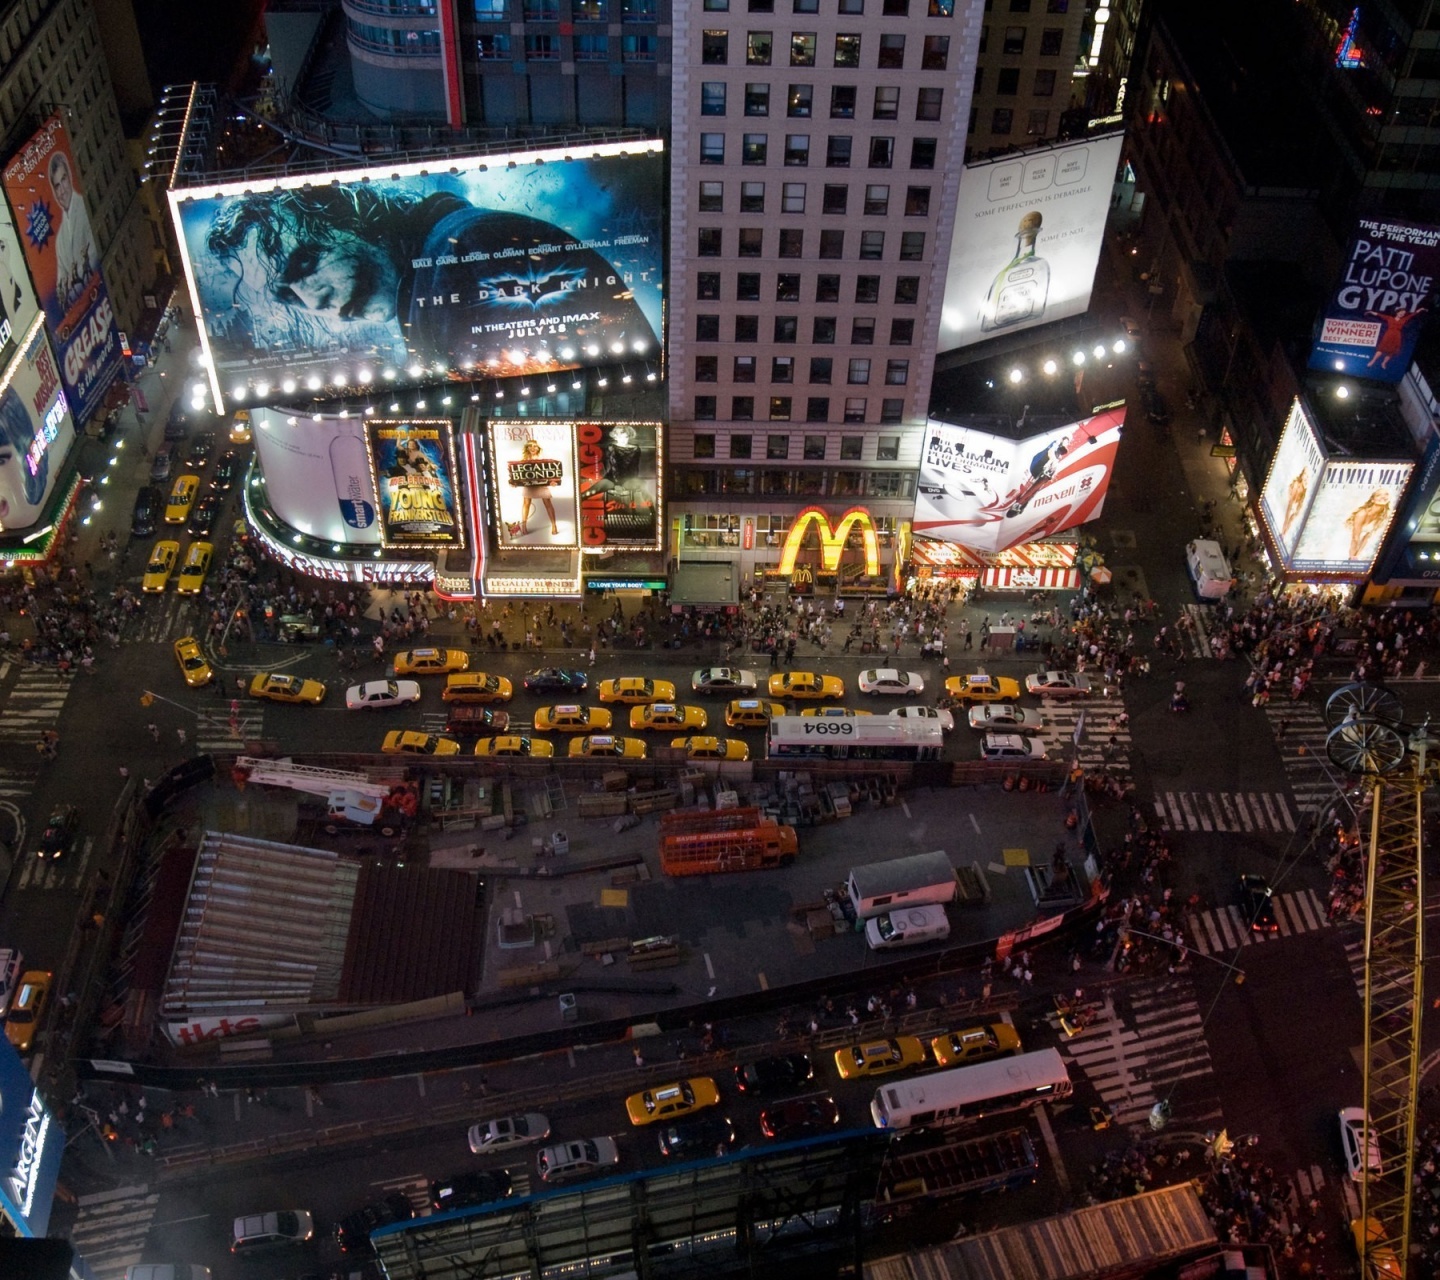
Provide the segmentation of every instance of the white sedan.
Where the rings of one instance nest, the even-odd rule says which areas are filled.
[[[1348,1176],[1357,1183],[1365,1181],[1367,1176],[1377,1176],[1383,1173],[1383,1166],[1377,1134],[1372,1124],[1365,1135],[1365,1110],[1360,1107],[1346,1107],[1338,1113],[1342,1143]],[[1367,1154],[1362,1164],[1361,1156],[1362,1144]],[[1369,1139],[1362,1143],[1362,1134]]]
[[[1027,675],[1025,682],[1026,691],[1036,695],[1050,697],[1078,697],[1090,695],[1092,688],[1089,675],[1051,670],[1047,670]]]
[[[920,674],[913,672],[904,672],[894,669],[869,669],[861,672],[858,677],[858,686],[861,693],[871,695],[890,695],[916,697],[924,690],[924,681]]]
[[[971,729],[989,732],[999,729],[1010,729],[1014,728],[1036,730],[1042,727],[1043,719],[1039,712],[1023,708],[1011,703],[976,704],[968,713],[968,724]]]
[[[953,714],[949,709],[909,705],[896,708],[887,713],[889,717],[903,719],[933,720],[939,723],[944,732],[951,732],[955,726]]]
[[[757,690],[760,678],[754,671],[724,667],[699,669],[693,673],[691,684],[693,692],[722,694],[741,693],[751,693]]]
[[[420,684],[412,680],[380,680],[357,685],[347,689],[345,701],[347,710],[385,709],[418,702],[421,696]]]
[[[468,1142],[471,1152],[478,1155],[508,1147],[542,1141],[549,1137],[551,1130],[549,1121],[544,1115],[537,1113],[523,1113],[474,1124],[468,1131]]]

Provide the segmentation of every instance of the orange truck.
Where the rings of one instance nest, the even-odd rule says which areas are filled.
[[[702,810],[673,811],[662,815],[660,837],[661,868],[667,875],[695,875],[789,866],[799,849],[795,829],[766,818],[758,807],[714,811]]]

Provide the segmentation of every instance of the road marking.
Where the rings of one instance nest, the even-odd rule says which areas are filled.
[[[982,834],[980,825],[974,814],[972,813],[968,815],[968,816],[974,830],[977,835]]]
[[[707,978],[713,982],[715,978],[715,973],[711,956],[707,951],[704,955],[704,960]]]
[[[901,804],[902,810],[907,819],[911,819],[912,816],[907,803],[902,799]]]
[[[769,990],[768,980],[764,972],[762,971],[758,973],[758,979],[761,990]]]
[[[1045,1107],[1041,1106],[1033,1109],[1044,1142],[1051,1161],[1051,1167],[1065,1195],[1070,1195],[1071,1184]]]

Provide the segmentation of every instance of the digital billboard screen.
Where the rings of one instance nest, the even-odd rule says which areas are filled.
[[[287,177],[261,190],[252,182],[168,192],[217,401],[267,396],[270,390],[542,373],[657,353],[662,326],[663,143],[644,141],[437,160]]]
[[[490,423],[489,431],[496,531],[499,545],[506,548],[575,548],[579,542],[574,424],[506,421]]]
[[[1306,513],[1316,493],[1318,479],[1324,467],[1325,455],[1313,425],[1297,397],[1292,405],[1260,496],[1261,511],[1283,561],[1288,563],[1293,555]]]
[[[252,412],[252,433],[268,505],[281,520],[302,533],[339,544],[380,546],[380,530],[374,479],[371,473],[363,421],[355,417],[288,415],[278,410],[258,408]]]
[[[39,312],[39,304],[25,267],[24,256],[9,208],[0,206],[0,368],[9,363],[18,345],[25,339]]]
[[[965,167],[960,182],[939,333],[939,350],[947,350],[1083,313],[1088,309],[1123,139],[1119,134]]]
[[[1309,361],[1310,368],[1389,383],[1399,382],[1409,367],[1419,335],[1422,317],[1431,307],[1440,260],[1440,229],[1411,223],[1362,219],[1347,249],[1341,279],[1322,314]]]
[[[35,324],[25,348],[16,354],[6,371],[0,396],[0,532],[32,528],[42,518],[61,466],[75,440],[75,429],[57,365],[43,326]]]
[[[580,541],[583,548],[594,551],[609,547],[658,550],[661,525],[660,471],[660,430],[656,424],[621,423],[580,423],[575,427],[580,485],[579,499],[581,526]]]
[[[1289,567],[1297,572],[1322,572],[1362,575],[1370,570],[1394,517],[1414,467],[1411,462],[1331,460],[1327,463],[1299,535]]]
[[[1100,515],[1124,423],[1125,407],[1110,406],[1087,419],[1018,441],[972,428],[932,421],[927,428],[919,474],[913,528],[916,533],[992,553],[1074,527]]]
[[[21,237],[22,252],[42,308],[56,343],[64,385],[74,415],[86,422],[102,407],[106,390],[121,371],[121,351],[112,308],[101,271],[100,257],[88,216],[83,188],[62,118],[58,112],[51,115],[4,168],[1,178]]]
[[[453,426],[449,420],[393,421],[370,419],[366,421],[366,438],[378,508],[382,545],[388,547],[462,547],[464,543],[463,523],[457,489]]]

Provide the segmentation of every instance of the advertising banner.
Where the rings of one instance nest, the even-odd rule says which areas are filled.
[[[1408,223],[1362,219],[1348,248],[1340,282],[1324,311],[1308,365],[1314,369],[1390,383],[1399,382],[1411,363],[1423,316],[1431,307],[1440,265],[1440,228]]]
[[[24,341],[40,312],[38,302],[25,267],[24,256],[9,208],[0,204],[0,369],[9,363],[18,345]]]
[[[262,191],[251,181],[168,194],[217,398],[267,394],[272,386],[434,381],[449,376],[536,374],[612,361],[622,356],[656,355],[662,326],[663,143],[647,141],[470,157],[281,178]]]
[[[50,349],[43,326],[34,326],[29,344],[16,355],[5,373],[0,398],[0,465],[0,502],[0,531],[8,532],[32,528],[42,517],[64,460],[75,440],[75,430],[54,354]]]
[[[961,177],[940,325],[938,350],[950,350],[994,336],[1085,313],[1088,308],[1123,138],[1117,134],[966,167]]]
[[[1328,572],[1359,575],[1367,573],[1392,522],[1413,469],[1413,462],[1332,460],[1326,464],[1317,492],[1306,516],[1289,567],[1298,572]]]
[[[932,421],[927,428],[919,474],[913,531],[987,552],[996,552],[1085,523],[1101,513],[1125,417],[1124,404],[1105,408],[1090,418],[1018,442],[975,429]]]
[[[581,546],[589,551],[613,546],[634,549],[658,549],[661,525],[659,428],[654,424],[613,423],[609,424],[579,423],[576,428],[580,487]]]
[[[269,505],[279,519],[299,531],[334,543],[379,546],[381,541],[375,488],[361,418],[296,417],[274,410],[257,408],[252,414],[252,435]]]
[[[40,304],[55,340],[64,384],[75,416],[84,423],[103,405],[104,394],[121,369],[120,344],[78,173],[63,120],[58,112],[52,115],[3,169],[3,184],[20,234],[22,250]]]
[[[58,1123],[31,1079],[24,1063],[9,1043],[0,1043],[0,1198],[37,1238],[46,1236],[65,1139],[64,1127]]]
[[[457,495],[453,427],[449,420],[395,422],[371,419],[366,421],[366,434],[375,492],[378,498],[381,538],[384,547],[460,547],[464,545],[463,524]]]
[[[496,528],[501,547],[573,548],[578,546],[577,475],[575,452],[575,428],[572,423],[492,422],[489,428]]]
[[[1300,402],[1297,398],[1293,403],[1260,495],[1261,511],[1283,561],[1287,563],[1291,560],[1308,509],[1315,496],[1318,479],[1324,466],[1325,457],[1315,430]]]

